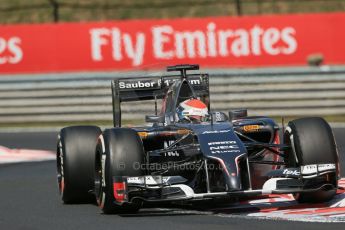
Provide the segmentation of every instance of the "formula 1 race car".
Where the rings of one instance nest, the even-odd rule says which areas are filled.
[[[175,71],[180,73],[158,77],[121,78],[111,81],[114,127],[103,131],[95,126],[75,126],[63,128],[59,133],[57,151],[57,174],[60,193],[64,203],[82,203],[96,201],[104,213],[136,212],[146,202],[181,202],[192,203],[196,201],[227,199],[231,200],[268,194],[293,194],[298,202],[323,202],[329,200],[335,195],[339,176],[339,159],[332,130],[325,120],[317,117],[305,118],[290,121],[286,127],[280,128],[272,118],[258,116],[254,117],[248,116],[246,109],[233,110],[228,113],[210,110],[209,74],[191,73],[187,71],[200,69],[198,65],[179,65],[167,67],[168,72]],[[121,103],[131,101],[143,101],[150,100],[155,102],[155,115],[146,115],[146,122],[153,125],[136,127],[121,127]],[[157,111],[157,100],[162,102],[161,112]],[[196,107],[191,109],[190,101],[196,102]],[[200,112],[199,116],[194,116],[193,111]]]

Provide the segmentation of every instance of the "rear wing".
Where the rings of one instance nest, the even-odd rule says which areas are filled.
[[[165,95],[170,86],[176,81],[181,80],[181,75],[170,75],[172,76],[167,76],[127,78],[121,78],[113,80],[111,85],[112,91],[113,119],[114,127],[121,127],[121,102],[163,99]],[[209,74],[188,74],[186,77],[193,89],[197,97],[201,98],[209,103]]]

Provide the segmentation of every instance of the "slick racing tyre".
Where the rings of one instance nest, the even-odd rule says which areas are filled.
[[[285,143],[290,144],[291,148],[286,152],[287,156],[286,162],[289,167],[297,167],[309,165],[328,164],[335,164],[336,168],[336,172],[338,172],[338,155],[334,138],[332,131],[328,123],[324,119],[316,117],[310,118],[302,118],[289,122],[284,135]],[[328,200],[332,199],[336,192],[337,184],[337,173],[333,172],[313,179],[304,179],[304,181],[312,187],[314,186],[331,185],[315,192],[303,192],[294,194],[296,200],[301,203],[310,202],[315,203],[328,201]]]
[[[114,177],[121,178],[124,176],[140,176],[145,175],[145,170],[141,167],[145,162],[145,154],[142,141],[135,130],[124,128],[114,128],[105,130],[102,136],[99,138],[96,150],[95,179],[95,190],[97,202],[99,206],[105,214],[120,213],[132,213],[138,211],[142,204],[142,202],[131,203],[127,202],[122,202],[123,200],[116,199],[116,194],[114,194]]]
[[[61,130],[58,138],[57,155],[57,170],[58,184],[61,197],[64,203],[86,203],[95,201],[95,196],[91,193],[94,188],[94,175],[95,151],[98,137],[102,134],[100,128],[93,126],[73,126],[64,128]]]

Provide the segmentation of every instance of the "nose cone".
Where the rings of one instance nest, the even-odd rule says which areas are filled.
[[[228,177],[227,184],[227,190],[230,191],[236,191],[241,190],[241,183],[239,175],[233,176],[230,175],[230,177]]]
[[[234,155],[232,159],[228,159],[227,163],[223,164],[223,171],[225,179],[225,182],[227,186],[227,191],[237,191],[245,189],[250,187],[250,179],[245,175],[240,174],[243,173],[245,174],[248,173],[248,169],[246,168],[247,164],[247,154],[242,154],[235,157]]]

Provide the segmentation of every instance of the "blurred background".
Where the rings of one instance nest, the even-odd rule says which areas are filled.
[[[252,15],[279,14],[304,13],[332,12],[345,10],[345,0],[144,0],[128,0],[124,1],[118,0],[32,0],[28,1],[24,0],[1,0],[0,11],[0,23],[10,24],[11,23],[32,23],[55,22],[90,21],[121,19],[154,18],[202,17],[213,16],[229,16]]]
[[[265,115],[272,116],[279,122],[283,116],[287,120],[305,116],[322,116],[330,122],[340,124],[345,121],[345,64],[345,58],[339,57],[336,64],[325,62],[323,53],[312,53],[303,60],[303,65],[291,65],[285,66],[277,65],[240,67],[230,65],[219,68],[212,66],[201,66],[203,72],[210,72],[210,77],[212,109],[226,111],[239,108],[248,108],[250,115]],[[45,23],[59,25],[66,22],[110,22],[114,20],[141,19],[170,19],[230,16],[241,18],[248,16],[263,16],[268,15],[279,16],[289,14],[299,14],[302,20],[304,14],[336,13],[340,14],[345,11],[345,0],[144,0],[67,0],[0,0],[0,37],[5,34],[4,29],[21,24],[39,25]],[[2,72],[0,63],[0,125],[1,129],[42,127],[59,128],[68,125],[81,124],[112,125],[112,114],[110,81],[116,77],[158,75],[164,71],[164,67],[158,72],[149,68],[141,69],[128,69],[124,72],[120,69],[89,71],[85,68],[81,71],[51,71],[47,72],[37,69],[33,72],[16,73],[15,67],[11,66],[11,72]],[[123,118],[130,124],[142,123],[143,114],[152,113],[154,106],[152,102],[134,103],[123,107]]]

